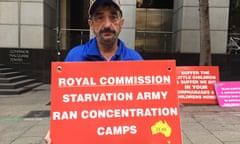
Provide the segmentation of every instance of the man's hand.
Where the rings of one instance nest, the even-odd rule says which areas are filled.
[[[46,143],[47,144],[52,144],[51,142],[50,133],[50,132],[49,129],[44,139]]]

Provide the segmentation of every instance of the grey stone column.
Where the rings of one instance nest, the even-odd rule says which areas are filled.
[[[200,51],[200,36],[199,13],[199,0],[174,0],[174,9],[173,40],[173,45],[177,52],[190,53],[199,53]],[[209,4],[210,8],[209,12],[210,14],[210,22],[211,44],[211,49],[212,53],[225,53],[226,51],[227,39],[228,25],[229,9],[229,0],[209,0]]]

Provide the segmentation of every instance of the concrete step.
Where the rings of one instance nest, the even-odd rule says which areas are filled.
[[[5,65],[4,64],[0,64],[0,68],[5,67]]]
[[[23,92],[25,92],[34,88],[41,85],[42,84],[41,82],[37,82],[36,80],[31,78],[24,74],[12,68],[6,66],[2,64],[0,64],[0,95],[8,95],[19,94]]]
[[[17,75],[19,76],[7,77],[1,78],[0,76],[0,83],[8,83],[22,80],[26,79],[29,77],[26,75]]]
[[[23,80],[14,82],[6,83],[0,83],[0,89],[13,89],[23,87],[26,85],[28,85],[37,81],[34,79],[25,79]]]
[[[40,82],[34,82],[36,83],[31,83],[27,85],[25,85],[21,87],[13,89],[2,89],[1,87],[0,91],[0,95],[13,95],[20,94],[22,93],[30,90],[43,84]]]
[[[5,77],[9,77],[16,76],[22,74],[20,72],[12,71],[10,72],[0,72],[0,76],[1,78]]]
[[[6,68],[2,67],[2,69],[0,66],[0,73],[9,72],[13,71],[13,69],[11,68]]]

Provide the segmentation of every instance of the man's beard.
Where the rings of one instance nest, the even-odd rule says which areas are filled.
[[[98,34],[97,38],[101,44],[108,46],[112,46],[118,39],[119,32],[118,34],[116,31],[109,29],[102,29],[104,30],[100,30],[99,35]],[[108,39],[106,39],[103,37],[102,36],[103,33],[112,33],[113,34],[112,38]]]

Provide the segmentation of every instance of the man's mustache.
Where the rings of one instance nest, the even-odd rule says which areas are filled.
[[[107,29],[104,29],[100,30],[100,33],[115,33],[115,31],[111,29],[105,28]]]

